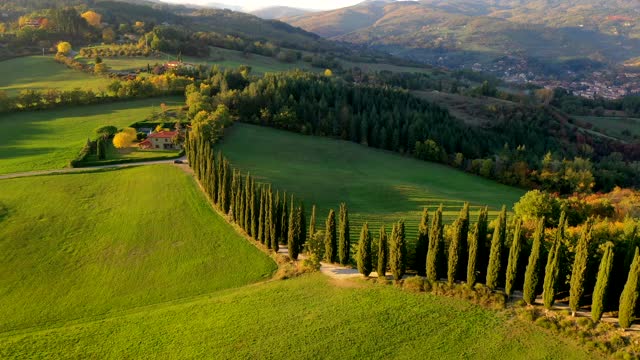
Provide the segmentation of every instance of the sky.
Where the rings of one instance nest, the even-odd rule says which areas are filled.
[[[223,3],[235,6],[241,7],[246,10],[254,10],[271,6],[286,6],[298,8],[324,10],[340,8],[350,6],[361,2],[364,0],[225,0],[162,0],[162,1],[174,3],[205,5],[209,3]]]

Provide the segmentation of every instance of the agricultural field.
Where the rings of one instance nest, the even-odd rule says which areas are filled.
[[[174,165],[150,165],[103,172],[32,177],[18,179],[0,180],[0,207],[4,216],[0,217],[0,253],[4,254],[0,266],[0,333],[49,328],[77,320],[103,316],[114,316],[132,309],[143,312],[144,306],[177,300],[253,283],[270,277],[276,266],[274,262],[241,236],[222,218],[215,213],[191,176]]]
[[[444,205],[445,220],[453,220],[466,200],[470,202],[475,213],[481,206],[488,205],[493,215],[504,204],[510,209],[525,191],[468,174],[443,165],[421,161],[385,151],[366,147],[349,142],[301,135],[268,128],[236,123],[226,134],[219,147],[234,166],[274,185],[277,189],[292,192],[304,200],[307,212],[314,203],[318,208],[318,224],[323,224],[329,208],[338,209],[340,202],[348,204],[352,226],[352,236],[355,240],[362,221],[367,221],[376,230],[383,222],[389,224],[401,219],[406,219],[408,239],[414,239],[420,214],[424,206],[434,211],[440,204]]]
[[[106,88],[110,81],[108,78],[100,77],[76,70],[70,69],[65,66],[54,61],[53,56],[28,56],[2,61],[0,63],[2,70],[2,76],[0,76],[0,91],[4,91],[10,96],[15,96],[22,90],[44,90],[49,89],[68,90],[72,90],[76,88],[98,90]]]
[[[183,100],[178,97],[165,97],[149,99],[88,106],[61,108],[52,110],[34,112],[12,113],[0,117],[0,126],[4,129],[0,134],[0,141],[3,145],[0,149],[0,174],[42,170],[58,169],[67,166],[70,160],[74,159],[86,143],[88,138],[96,137],[94,131],[101,126],[112,125],[121,128],[146,118],[154,108],[158,109],[161,103],[169,105],[181,104]]]
[[[528,359],[583,359],[596,358],[571,343],[567,343],[531,324],[509,319],[505,314],[493,312],[457,299],[405,292],[390,286],[377,286],[362,282],[336,284],[322,275],[316,274],[290,280],[273,282],[219,292],[214,294],[136,309],[116,317],[104,317],[37,332],[0,336],[0,357],[45,358],[71,357],[86,358],[138,358],[142,357],[248,359],[318,358],[362,359],[413,358],[434,359],[466,357],[490,359],[516,359],[524,356]]]
[[[627,141],[637,141],[638,137],[640,137],[640,119],[623,117],[607,117],[585,116],[575,117],[580,121],[592,125],[594,130],[615,138]]]

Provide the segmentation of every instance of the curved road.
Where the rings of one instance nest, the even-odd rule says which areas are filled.
[[[52,170],[45,170],[28,172],[8,174],[0,175],[0,180],[43,175],[63,174],[72,173],[78,173],[104,169],[123,168],[128,167],[149,165],[162,164],[172,164],[177,160],[186,161],[186,156],[177,159],[173,159],[156,161],[140,162],[120,164],[97,166],[93,167],[73,168],[68,168]]]

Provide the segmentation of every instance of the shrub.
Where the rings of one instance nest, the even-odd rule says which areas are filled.
[[[413,276],[415,277],[410,277],[404,280],[403,283],[403,289],[414,292],[421,292],[425,291],[425,281],[422,277],[418,276]]]

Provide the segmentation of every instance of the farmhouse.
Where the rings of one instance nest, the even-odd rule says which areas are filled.
[[[139,147],[140,149],[159,150],[170,150],[179,149],[181,145],[177,145],[173,143],[173,139],[178,133],[178,131],[163,131],[150,134],[145,141],[140,142]]]
[[[191,70],[197,67],[193,64],[187,63],[180,61],[170,61],[163,65],[167,69],[180,69],[185,68],[183,69]]]

